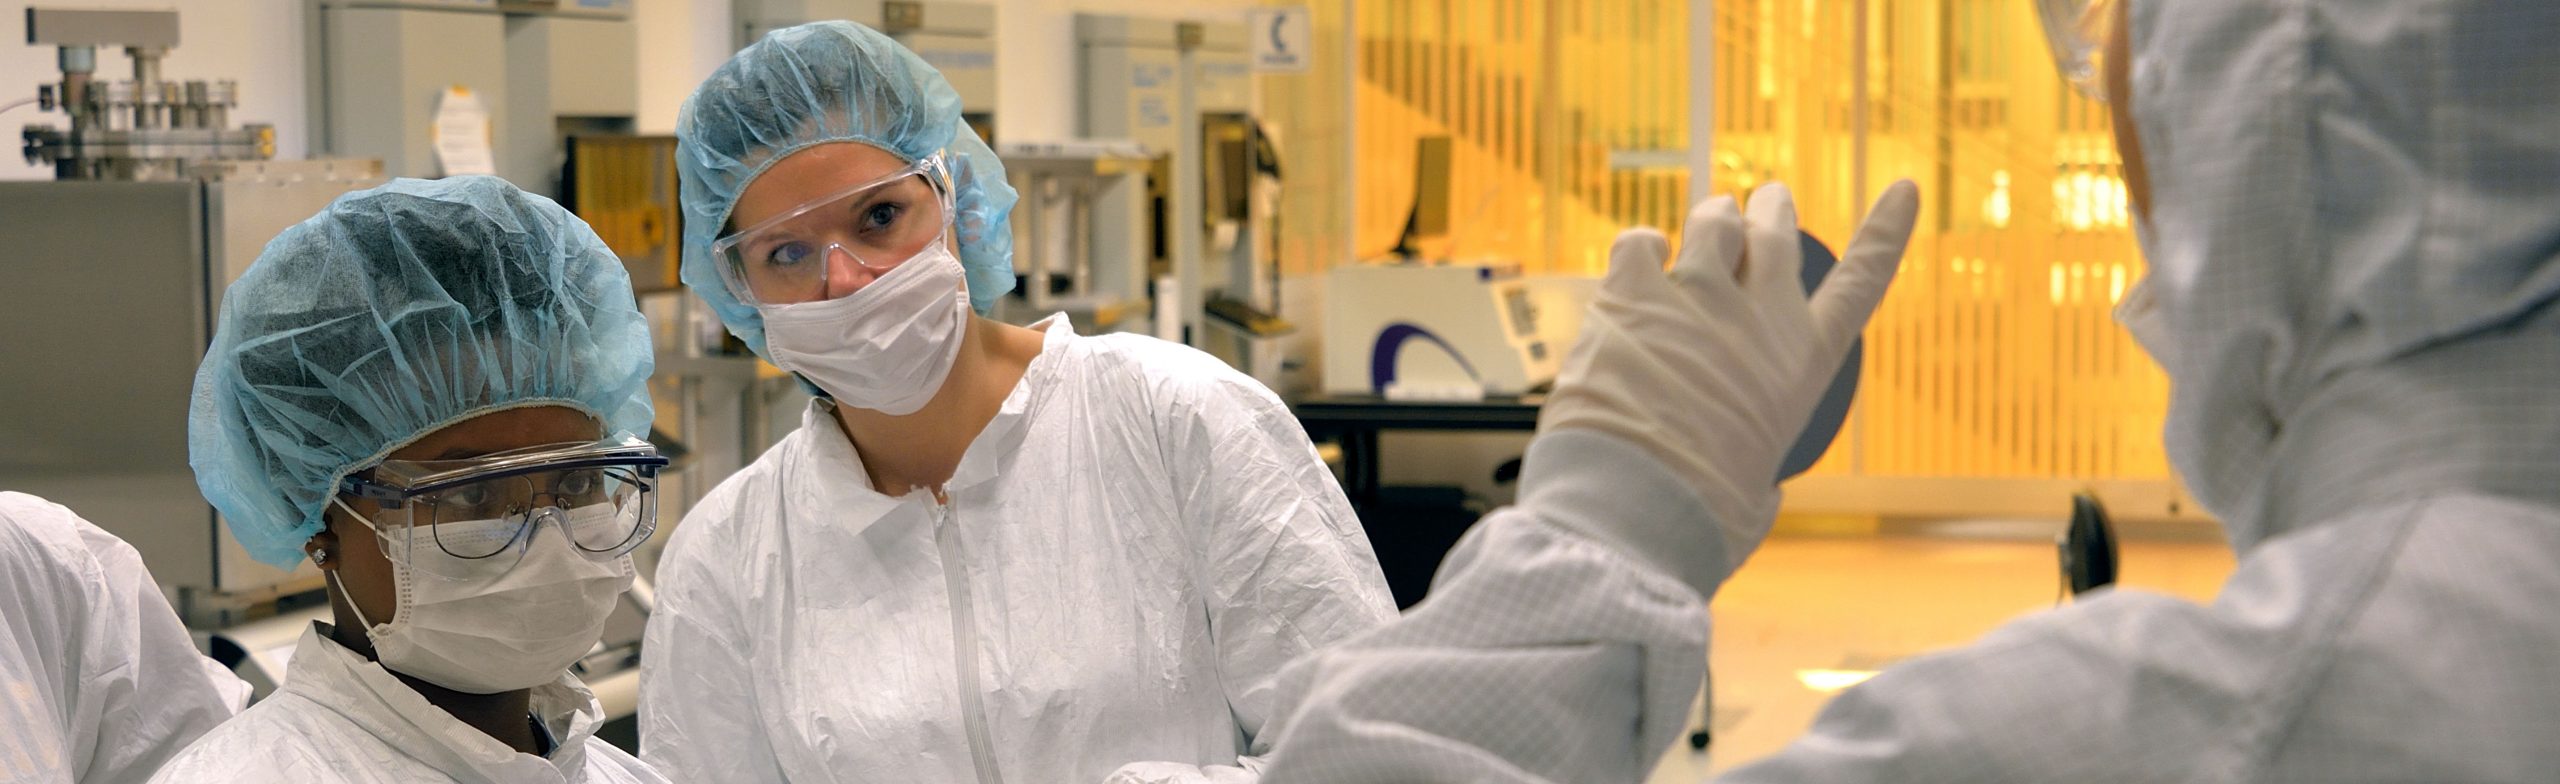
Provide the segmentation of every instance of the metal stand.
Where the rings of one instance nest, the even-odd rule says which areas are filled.
[[[1062,310],[1092,330],[1110,330],[1147,313],[1147,261],[1141,257],[1096,259],[1094,236],[1097,199],[1104,189],[1124,177],[1145,174],[1158,158],[1144,147],[1130,142],[1069,142],[1009,143],[998,150],[1009,180],[1021,196],[1012,216],[1018,270],[1026,279],[1022,299],[1028,313],[1016,321],[1035,319]],[[1066,236],[1062,244],[1050,237],[1051,215],[1062,208],[1065,213]],[[1049,254],[1062,245],[1065,264],[1056,264]]]

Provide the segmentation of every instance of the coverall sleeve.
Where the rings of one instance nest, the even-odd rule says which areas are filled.
[[[2242,782],[2278,779],[2267,767],[2297,726],[2301,709],[2338,650],[2332,641],[2383,575],[2399,537],[2334,527],[2275,546],[2258,548],[2243,560],[2211,606],[2139,591],[2107,591],[2058,611],[2039,613],[2012,622],[1967,647],[1907,660],[1833,699],[1806,733],[1783,750],[1719,779],[1728,782],[2022,782],[2081,781]]]
[[[753,681],[759,674],[747,659],[748,645],[733,623],[744,615],[720,586],[721,567],[704,561],[721,549],[714,540],[684,541],[687,530],[680,528],[659,569],[652,617],[644,634],[642,678],[639,699],[641,758],[672,781],[784,782],[786,778],[764,730]],[[696,515],[717,507],[717,493],[697,508]]]
[[[31,775],[37,781],[64,774],[75,782],[143,782],[177,753],[240,709],[247,685],[198,652],[133,547],[63,507],[24,494],[0,493],[0,657],[17,661],[0,661],[0,779]]]
[[[1488,517],[1451,552],[1428,600],[1396,622],[1299,660],[1284,673],[1266,782],[1638,782],[1684,728],[1703,678],[1709,619],[1703,592],[1655,553],[1635,553],[1623,533],[1597,529],[1591,521],[1641,505],[1587,494],[1570,514],[1513,506]],[[1721,780],[1736,782],[2256,781],[2264,779],[2268,755],[2292,728],[2306,685],[2326,671],[2327,640],[2362,594],[2305,587],[2376,584],[2392,537],[2302,539],[2251,553],[2211,607],[2160,595],[2118,591],[2011,623],[1969,647],[1908,660],[1834,699],[1808,733],[1788,747]],[[1633,474],[1646,466],[1629,462],[1609,472]]]
[[[104,656],[88,659],[76,716],[95,721],[96,733],[83,740],[94,743],[81,782],[139,782],[147,780],[163,763],[244,707],[248,684],[200,653],[132,546],[87,522],[75,520],[81,540],[95,557],[103,583],[86,623],[89,649]]]
[[[1163,433],[1185,524],[1201,557],[1195,579],[1206,592],[1206,608],[1228,702],[1250,745],[1234,766],[1141,762],[1122,767],[1107,782],[1249,782],[1257,780],[1270,744],[1265,728],[1273,709],[1277,675],[1293,659],[1391,621],[1397,614],[1372,546],[1342,491],[1295,418],[1273,394],[1249,378],[1229,373],[1188,380],[1175,398],[1177,415]]]
[[[1685,727],[1703,674],[1708,625],[1705,601],[1692,588],[1643,562],[1516,506],[1492,513],[1465,536],[1444,562],[1429,598],[1396,622],[1299,659],[1282,675],[1275,744],[1264,782],[1636,782]]]

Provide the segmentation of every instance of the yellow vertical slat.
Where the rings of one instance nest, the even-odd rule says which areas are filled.
[[[1951,387],[1962,415],[1959,424],[1963,438],[1958,444],[1961,449],[1965,476],[1987,475],[1988,410],[1985,392],[1989,385],[1986,371],[1991,363],[1987,360],[1991,344],[1989,324],[1992,315],[1983,294],[1986,277],[1982,274],[1979,242],[1966,242],[1965,246],[1964,317],[1962,329],[1964,351]]]
[[[1715,101],[1716,164],[1701,192],[1737,192],[1772,177],[1795,184],[1804,225],[1837,248],[1847,243],[1862,195],[1896,176],[1920,179],[1927,204],[1902,279],[1870,328],[1861,404],[1860,472],[1884,475],[2159,479],[2167,470],[2156,440],[2166,381],[2108,319],[2119,265],[2136,278],[2142,269],[2121,216],[2099,208],[2121,175],[2106,146],[2104,109],[2069,94],[2044,64],[2032,9],[2002,0],[1719,0],[1709,23],[1718,43],[1713,83],[1687,84],[1685,0],[1354,0],[1352,19],[1360,45],[1355,182],[1363,214],[1348,228],[1371,253],[1391,241],[1409,204],[1413,139],[1428,132],[1452,134],[1458,155],[1452,219],[1461,255],[1511,258],[1530,270],[1594,272],[1610,237],[1625,224],[1650,223],[1678,236],[1686,171],[1612,167],[1610,152],[1673,150],[1688,139],[1686,99]],[[1853,25],[1866,12],[1868,72],[1852,71]],[[1855,137],[1850,115],[1864,109],[1866,136]],[[1866,80],[1868,101],[1858,106],[1853,80]]]

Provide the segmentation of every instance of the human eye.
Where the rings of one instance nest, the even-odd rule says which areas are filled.
[[[559,476],[554,484],[554,495],[573,501],[585,501],[595,494],[603,482],[599,472],[592,470],[575,470],[566,472]]]
[[[908,210],[904,203],[896,200],[887,200],[867,205],[860,217],[860,227],[866,233],[887,231],[893,229]]]
[[[446,520],[485,519],[501,517],[511,511],[506,507],[513,501],[506,494],[484,484],[471,484],[442,491],[434,500],[440,518]]]
[[[765,266],[785,268],[799,265],[809,260],[815,251],[806,243],[795,241],[788,241],[775,244],[768,248],[759,256]]]

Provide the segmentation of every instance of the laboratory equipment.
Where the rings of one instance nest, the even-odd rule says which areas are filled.
[[[566,191],[564,165],[569,138],[584,135],[632,134],[636,129],[639,101],[638,80],[639,60],[636,24],[629,20],[632,0],[560,0],[556,3],[501,2],[505,18],[508,115],[514,119],[504,125],[508,152],[498,172],[529,192],[557,198]]]
[[[1554,380],[1564,354],[1579,336],[1584,312],[1597,289],[1597,278],[1563,275],[1523,276],[1499,264],[1397,264],[1339,265],[1326,277],[1323,390],[1330,395],[1375,395],[1394,400],[1470,400],[1540,391]],[[1863,352],[1861,340],[1828,390],[1807,436],[1787,458],[1790,475],[1809,468],[1836,435],[1850,405]],[[1804,250],[1803,279],[1808,291],[1830,269],[1836,257],[1810,234],[1799,234]]]
[[[1277,315],[1281,308],[1276,243],[1277,196],[1283,179],[1278,150],[1256,115],[1251,79],[1253,72],[1241,42],[1212,34],[1195,58],[1194,70],[1202,128],[1200,145],[1205,233],[1200,285],[1188,291],[1201,299],[1208,331],[1193,334],[1193,343],[1275,389],[1281,388],[1285,349],[1282,339],[1296,332],[1296,325]]]
[[[1485,264],[1354,264],[1335,267],[1326,278],[1323,389],[1337,395],[1377,395],[1392,399],[1478,399],[1488,395],[1521,395],[1553,382],[1568,341],[1553,341],[1540,328],[1540,307],[1517,270]]]
[[[317,572],[305,567],[291,574],[254,562],[227,533],[198,492],[189,466],[185,424],[191,383],[225,287],[245,270],[272,236],[320,210],[339,194],[382,181],[381,163],[371,160],[270,161],[273,131],[262,124],[230,129],[228,113],[238,90],[172,86],[159,78],[158,58],[177,43],[175,12],[33,10],[29,12],[31,42],[61,46],[64,73],[51,102],[73,117],[68,133],[41,126],[27,131],[29,154],[56,162],[56,181],[0,182],[0,265],[15,276],[0,292],[0,328],[18,337],[0,346],[0,409],[0,487],[41,495],[73,509],[136,547],[185,620],[201,629],[225,625],[256,604],[319,586]],[[92,79],[94,45],[127,45],[135,57],[136,81],[104,84]]]
[[[2113,526],[2103,504],[2094,493],[2082,492],[2074,495],[2072,513],[2065,530],[2057,539],[2060,566],[2065,585],[2074,597],[2111,585],[2116,581],[2119,561],[2119,550]]]
[[[1174,323],[1153,324],[1157,337],[1226,350],[1231,363],[1277,371],[1277,332],[1252,326],[1272,323],[1277,291],[1265,249],[1269,208],[1257,209],[1256,187],[1278,171],[1271,147],[1254,120],[1255,100],[1243,24],[1079,13],[1075,22],[1083,89],[1082,134],[1094,139],[1127,139],[1168,154],[1142,182],[1133,178],[1105,186],[1096,200],[1093,256],[1100,259],[1143,258],[1153,276],[1171,281],[1150,293]],[[1211,302],[1220,300],[1229,339],[1241,337],[1242,344],[1215,340],[1208,329]]]
[[[26,13],[28,44],[57,46],[61,81],[40,86],[38,104],[43,111],[61,110],[70,118],[67,131],[47,125],[28,125],[22,136],[24,154],[31,164],[51,163],[59,180],[175,181],[187,178],[187,164],[201,160],[264,160],[274,154],[274,129],[265,123],[231,127],[230,113],[238,103],[238,85],[232,80],[167,81],[161,78],[161,59],[180,42],[176,12],[29,8]],[[96,48],[122,45],[131,60],[133,79],[104,81],[95,78]]]
[[[570,137],[560,203],[596,231],[622,260],[638,295],[680,291],[679,276],[681,221],[673,136],[582,135]]]
[[[1405,225],[1391,254],[1404,260],[1446,256],[1450,248],[1453,138],[1447,135],[1426,135],[1416,139],[1415,194]]]
[[[1098,201],[1102,195],[1151,171],[1160,158],[1139,144],[1123,141],[1060,141],[998,144],[996,150],[1019,197],[1011,216],[1015,240],[1015,267],[1022,282],[1016,296],[1000,300],[994,317],[1015,323],[1029,323],[1063,310],[1080,328],[1099,331],[1127,329],[1147,320],[1149,271],[1142,257],[1132,254],[1105,256],[1097,255]],[[1053,228],[1063,236],[1050,237]]]
[[[734,45],[741,48],[774,30],[816,21],[845,20],[872,27],[911,50],[939,71],[961,97],[963,119],[985,140],[995,140],[996,69],[994,7],[986,3],[912,0],[734,0],[733,9],[740,34]]]
[[[391,176],[434,177],[460,173],[494,173],[533,193],[557,197],[565,140],[570,135],[630,132],[637,113],[637,40],[629,0],[560,0],[556,2],[472,0],[306,0],[307,106],[314,152],[381,158]]]
[[[1131,140],[1163,156],[1143,177],[1122,178],[1103,184],[1094,199],[1090,256],[1115,269],[1124,258],[1144,268],[1143,281],[1175,274],[1174,248],[1168,237],[1174,170],[1184,147],[1183,130],[1196,126],[1179,122],[1180,23],[1170,20],[1079,13],[1075,19],[1083,97],[1079,132],[1087,138]],[[1151,324],[1154,335],[1180,341],[1180,324]],[[1171,292],[1149,291],[1150,299],[1169,297]]]
[[[239,161],[186,161],[184,179],[130,182],[77,180],[0,182],[0,236],[10,239],[0,254],[16,278],[0,290],[0,327],[19,337],[0,346],[0,398],[9,414],[0,418],[0,486],[44,496],[67,506],[134,545],[190,626],[214,629],[246,616],[254,605],[320,586],[317,570],[281,571],[250,559],[199,494],[188,461],[186,422],[192,380],[224,292],[279,231],[316,213],[339,194],[383,181],[379,163],[371,160]]]

